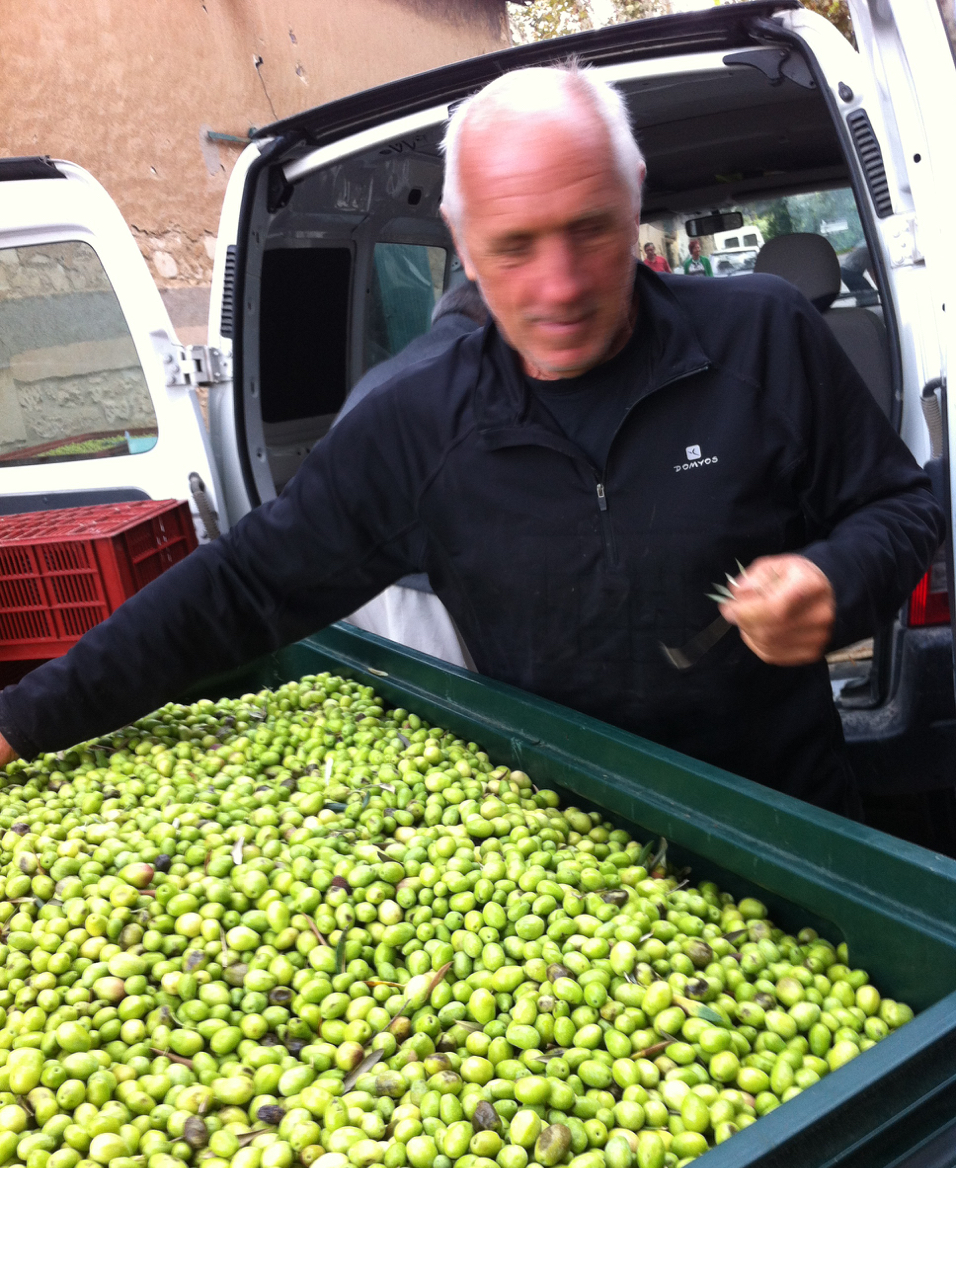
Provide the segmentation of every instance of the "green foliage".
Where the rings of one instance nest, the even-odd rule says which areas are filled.
[[[765,240],[788,234],[806,232],[825,235],[837,253],[844,253],[864,241],[864,235],[852,191],[848,188],[839,188],[834,190],[810,192],[740,205],[746,222],[752,222],[760,228]],[[838,229],[837,224],[846,221],[846,229]]]
[[[852,43],[854,39],[850,14],[847,0],[801,0],[803,6],[824,17],[834,24],[845,38]]]
[[[610,22],[615,23],[666,15],[671,12],[670,0],[611,0],[610,5],[595,6],[590,0],[536,0],[530,5],[508,4],[512,41],[517,44],[558,37],[608,24],[607,11],[611,10]]]
[[[515,44],[554,38],[604,25],[666,15],[671,12],[670,0],[610,0],[610,4],[595,4],[593,0],[536,0],[528,5],[509,3],[508,8],[512,39]],[[831,21],[849,41],[854,39],[847,0],[802,0],[803,5]],[[735,3],[739,0],[715,0],[715,3]]]
[[[550,39],[592,28],[591,15],[585,0],[537,0],[529,5],[508,4],[509,18],[513,43],[518,44]]]

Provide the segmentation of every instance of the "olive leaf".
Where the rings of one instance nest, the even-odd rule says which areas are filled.
[[[428,998],[443,979],[452,965],[452,961],[449,961],[437,970],[430,981],[426,991],[426,998]]]
[[[346,938],[345,931],[343,930],[336,946],[335,957],[335,966],[337,974],[345,971],[345,960]]]
[[[651,873],[661,867],[666,865],[666,856],[668,848],[668,843],[665,837],[661,836],[659,847],[657,852],[647,865],[648,872]]]
[[[645,866],[649,855],[653,846],[653,839],[642,846],[636,856],[634,861],[636,866]]]
[[[441,982],[452,965],[452,961],[449,961],[434,973],[427,987],[424,996],[424,1000],[428,998],[440,982]],[[392,1020],[403,1016],[408,1006],[409,1001],[411,997],[408,997],[402,1007]]]
[[[673,1043],[673,1038],[668,1038],[635,1053],[630,1056],[634,1059],[639,1059],[649,1057],[665,1050],[668,1044]]]
[[[242,835],[236,841],[231,851],[231,856],[234,864],[238,866],[242,863],[242,858],[244,839]]]
[[[240,1148],[248,1146],[257,1137],[263,1134],[271,1132],[269,1129],[259,1129],[236,1135]]]
[[[385,1049],[380,1047],[369,1054],[350,1072],[346,1076],[342,1082],[342,1094],[347,1093],[354,1085],[361,1075],[365,1074],[382,1059],[385,1053]]]
[[[689,1016],[693,1016],[722,1027],[726,1025],[724,1018],[708,1006],[699,1002],[686,999],[681,996],[674,994],[672,998],[673,1002],[685,1011]]]

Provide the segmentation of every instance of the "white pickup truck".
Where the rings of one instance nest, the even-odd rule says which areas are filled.
[[[833,237],[851,232],[869,252],[867,288],[815,299],[919,462],[934,469],[940,495],[948,502],[951,455],[946,406],[947,355],[956,348],[956,259],[951,244],[956,188],[950,131],[956,92],[956,19],[952,0],[849,0],[859,50],[796,0],[760,0],[665,18],[645,20],[500,52],[390,83],[267,126],[242,153],[229,182],[220,221],[207,346],[181,347],[135,243],[106,191],[72,163],[36,157],[0,161],[0,514],[144,497],[190,497],[200,538],[212,537],[282,490],[363,372],[427,329],[433,303],[461,274],[439,207],[443,169],[438,145],[453,104],[503,71],[576,53],[626,93],[648,165],[643,221],[665,229],[712,212],[731,226],[759,224],[765,243],[755,264],[811,289],[801,256],[809,236],[825,256],[848,246]],[[956,836],[956,718],[950,614],[953,574],[950,554],[939,561],[892,625],[832,668],[834,689],[861,788],[874,814],[908,796],[912,836],[942,848]],[[209,385],[209,428],[205,429],[194,389]]]

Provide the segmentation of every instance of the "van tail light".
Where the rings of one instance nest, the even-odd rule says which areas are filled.
[[[908,613],[908,622],[911,627],[919,627],[950,623],[950,613],[945,571],[945,563],[938,566],[934,563],[911,594]]]

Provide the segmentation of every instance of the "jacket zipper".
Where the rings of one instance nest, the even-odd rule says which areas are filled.
[[[608,469],[606,464],[603,475],[599,477],[595,471],[597,500],[600,513],[606,560],[609,567],[615,568],[617,564],[616,548],[613,529],[606,496],[606,486]],[[642,395],[629,406],[621,419],[608,447],[608,460],[617,436],[626,421],[636,407],[651,395],[677,382],[704,371],[710,367],[709,363],[677,375]]]
[[[609,569],[616,567],[616,549],[613,536],[613,529],[609,518],[605,486],[602,480],[597,479],[596,488],[604,549],[605,561]]]

